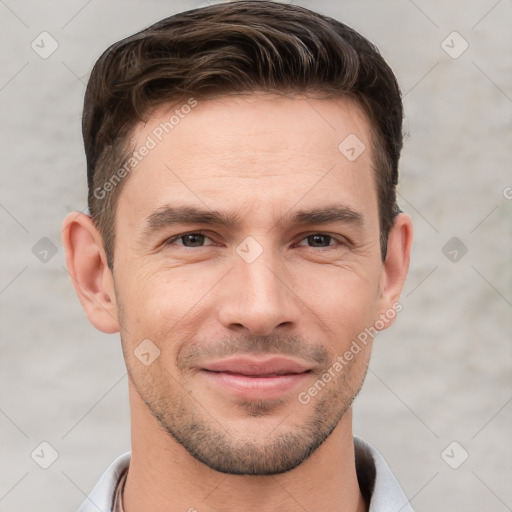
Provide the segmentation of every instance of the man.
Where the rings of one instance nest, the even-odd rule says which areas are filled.
[[[339,22],[300,7],[264,1],[239,1],[180,13],[111,46],[94,65],[85,96],[83,130],[87,160],[90,215],[71,213],[65,220],[63,234],[68,268],[90,323],[105,333],[120,333],[129,379],[132,437],[131,451],[117,459],[102,477],[79,511],[263,511],[332,510],[344,512],[411,511],[408,501],[380,454],[352,433],[351,404],[363,383],[375,334],[391,325],[401,308],[399,298],[408,268],[412,234],[411,220],[397,209],[395,191],[402,140],[402,103],[395,77],[376,49],[359,34]]]

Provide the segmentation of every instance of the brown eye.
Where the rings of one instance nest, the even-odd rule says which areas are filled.
[[[304,236],[296,246],[307,247],[317,249],[336,250],[344,248],[350,248],[351,246],[350,242],[342,235],[332,235],[319,232]]]
[[[192,233],[184,235],[183,235],[178,238],[182,241],[183,245],[187,247],[199,247],[203,245],[204,245],[205,240],[206,236],[202,234],[198,233]]]
[[[331,236],[324,234],[314,234],[307,237],[306,238],[306,239],[309,245],[313,247],[326,247],[330,246],[333,239]]]
[[[166,241],[166,245],[176,245],[184,247],[195,248],[211,245],[214,243],[206,234],[199,232],[192,232],[175,236],[171,238]]]

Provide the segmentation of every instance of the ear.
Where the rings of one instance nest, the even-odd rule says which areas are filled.
[[[79,212],[72,212],[65,218],[62,228],[62,238],[66,256],[66,264],[78,297],[89,320],[98,330],[107,333],[114,333],[119,331],[113,276],[108,266],[102,238],[91,217]]]
[[[380,313],[384,313],[389,312],[386,316],[385,328],[389,327],[394,321],[396,313],[389,318],[391,310],[400,311],[402,306],[399,303],[400,295],[409,269],[410,255],[413,237],[412,221],[407,214],[401,213],[396,216],[392,229],[388,237],[388,248],[386,257],[383,266],[380,283],[381,302]]]

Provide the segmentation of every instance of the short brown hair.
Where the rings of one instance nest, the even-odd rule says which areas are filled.
[[[402,123],[403,111],[400,91],[395,76],[375,46],[353,29],[336,20],[301,7],[261,0],[239,0],[183,12],[162,20],[148,28],[110,46],[100,57],[93,68],[86,90],[82,126],[87,163],[89,211],[102,236],[109,264],[112,269],[115,232],[115,206],[124,181],[112,184],[112,178],[128,159],[133,148],[128,147],[131,132],[137,123],[147,120],[156,107],[188,98],[206,99],[216,95],[242,94],[261,91],[279,94],[319,94],[323,97],[345,97],[354,99],[366,114],[371,124],[375,174],[378,194],[382,259],[386,256],[388,235],[398,211],[396,196],[399,157],[402,146]],[[110,181],[107,194],[103,186]]]

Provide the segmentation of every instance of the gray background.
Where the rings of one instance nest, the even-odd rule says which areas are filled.
[[[396,325],[378,336],[367,381],[355,405],[355,432],[375,445],[391,465],[416,511],[512,511],[512,348],[512,199],[511,145],[512,111],[512,2],[508,0],[442,1],[404,0],[369,1],[329,0],[296,2],[335,17],[359,30],[379,47],[397,75],[405,97],[407,135],[401,166],[400,206],[413,217],[415,232],[412,265],[402,298],[404,308]],[[0,212],[2,247],[0,254],[1,347],[0,361],[0,511],[74,511],[112,460],[130,447],[126,376],[118,336],[99,333],[86,320],[65,268],[59,227],[66,213],[86,207],[85,160],[81,143],[80,118],[85,84],[94,61],[109,44],[175,12],[205,5],[203,1],[0,0],[1,37],[0,94],[2,126]],[[53,54],[44,60],[30,46],[46,30],[60,45]],[[49,462],[49,450],[37,447],[46,440],[60,455],[46,471],[36,463]],[[470,46],[457,58],[465,43],[451,33],[456,30]],[[463,460],[466,450],[470,457],[457,469],[452,469]],[[443,250],[452,236],[459,239]]]

